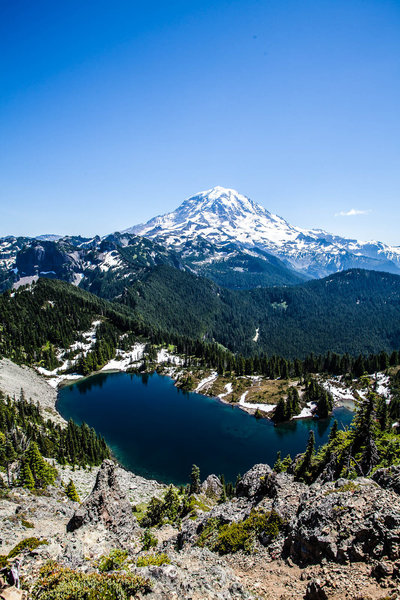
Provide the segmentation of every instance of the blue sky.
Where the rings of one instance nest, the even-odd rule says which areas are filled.
[[[36,235],[41,233],[102,234],[125,228],[175,208],[188,196],[217,185],[233,187],[298,226],[322,228],[351,237],[372,238],[400,245],[400,2],[383,0],[262,0],[137,2],[133,0],[93,1],[0,0],[0,234]]]

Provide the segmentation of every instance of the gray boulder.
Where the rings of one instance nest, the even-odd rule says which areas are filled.
[[[132,513],[132,507],[125,493],[121,492],[116,476],[116,465],[110,460],[105,460],[102,464],[97,476],[93,490],[89,496],[75,512],[67,525],[67,531],[71,532],[85,525],[103,523],[106,528],[115,533],[123,539],[131,535],[133,530],[137,527],[137,522]]]
[[[238,497],[244,497],[253,500],[259,500],[267,493],[268,485],[268,476],[272,475],[273,472],[270,466],[266,464],[257,464],[244,474],[240,481],[237,483],[236,493]]]
[[[338,562],[379,560],[385,556],[394,561],[400,557],[400,499],[394,493],[383,490],[370,480],[360,479],[352,481],[339,480],[334,487],[330,484],[311,486],[308,494],[303,495],[297,513],[297,517],[291,525],[286,545],[292,558],[301,562],[319,562],[324,558]]]
[[[384,489],[392,490],[400,495],[400,465],[392,466],[388,468],[382,468],[377,470],[372,477],[373,480]]]
[[[222,484],[219,478],[215,475],[211,473],[201,485],[201,492],[207,496],[211,498],[216,499],[220,498],[223,488]]]

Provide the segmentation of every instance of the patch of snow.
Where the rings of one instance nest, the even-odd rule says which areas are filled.
[[[221,400],[228,395],[232,393],[233,389],[232,387],[232,383],[229,383],[225,385],[225,393],[219,394],[217,397]]]
[[[214,372],[208,377],[201,380],[194,391],[196,393],[203,389],[207,384],[213,382],[218,376],[216,372]]]
[[[20,278],[19,281],[13,284],[13,289],[17,289],[22,286],[27,285],[31,285],[36,282],[39,278],[38,274],[33,276],[28,276]]]
[[[185,362],[182,358],[171,353],[170,353],[167,349],[163,348],[159,351],[158,350],[157,358],[157,362],[160,363],[170,363],[176,365],[181,365]]]
[[[72,284],[76,286],[79,286],[80,283],[84,277],[84,274],[82,273],[74,273],[73,280],[72,279]]]
[[[259,338],[259,328],[256,328],[256,332],[254,337],[253,340],[255,342],[257,342]]]
[[[315,402],[308,402],[307,404],[298,415],[293,416],[292,419],[296,419],[311,418],[313,415],[313,409],[315,408],[316,404]]]
[[[257,409],[268,413],[273,411],[276,407],[277,406],[272,404],[254,403],[246,402],[245,400],[248,393],[248,389],[240,397],[238,405],[243,408],[253,409],[257,410]]]

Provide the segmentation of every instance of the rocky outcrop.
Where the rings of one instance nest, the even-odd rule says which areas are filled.
[[[383,488],[388,490],[392,490],[400,495],[400,465],[387,468],[382,468],[377,470],[371,478]]]
[[[260,506],[264,506],[268,510],[274,510],[288,523],[292,522],[296,515],[302,495],[309,489],[306,485],[300,482],[295,481],[293,475],[289,475],[285,473],[277,474],[273,472],[265,475],[264,485],[265,497]]]
[[[267,493],[268,485],[268,476],[272,475],[273,472],[270,466],[266,464],[256,464],[253,468],[246,472],[237,485],[236,492],[238,497],[245,497],[251,500],[261,499]]]
[[[297,517],[291,525],[286,545],[293,559],[306,562],[320,562],[323,558],[337,562],[358,561],[366,562],[384,557],[394,560],[400,558],[400,499],[394,493],[383,490],[370,480],[360,478],[354,481],[338,480],[335,486],[331,484],[311,486],[308,493],[303,496],[298,507]]]
[[[201,492],[207,496],[213,499],[217,499],[221,496],[223,488],[222,484],[219,478],[215,475],[211,473],[201,485]]]
[[[101,523],[108,529],[114,532],[122,539],[130,536],[137,526],[137,522],[132,513],[132,507],[125,493],[120,490],[116,475],[116,465],[110,460],[105,460],[102,464],[97,476],[95,485],[90,495],[81,506],[77,509],[67,525],[67,531],[71,532],[76,530],[84,525]]]

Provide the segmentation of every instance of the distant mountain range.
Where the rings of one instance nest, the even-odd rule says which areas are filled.
[[[103,237],[85,238],[77,236],[44,235],[34,238],[9,236],[0,239],[0,291],[39,278],[46,277],[62,279],[110,299],[117,297],[133,282],[150,269],[160,265],[167,265],[208,278],[222,286],[233,289],[247,289],[276,285],[291,285],[351,268],[360,268],[400,274],[400,247],[389,246],[379,242],[362,242],[339,237],[320,230],[307,230],[292,226],[282,218],[271,213],[248,198],[231,189],[216,187],[185,200],[174,212],[151,219],[148,223],[131,227],[120,233],[114,233]]]

